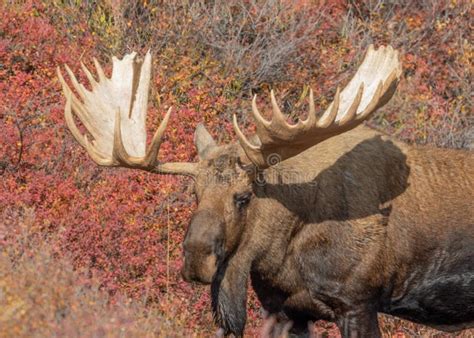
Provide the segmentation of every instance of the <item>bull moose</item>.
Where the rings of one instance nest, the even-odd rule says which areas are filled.
[[[98,165],[134,168],[161,174],[187,175],[193,178],[198,203],[184,240],[184,265],[182,273],[185,280],[211,284],[212,307],[215,320],[224,333],[242,336],[246,322],[248,278],[265,310],[293,321],[293,331],[305,331],[307,321],[322,319],[336,322],[344,337],[380,337],[376,313],[386,313],[447,331],[460,330],[474,326],[474,158],[471,152],[405,144],[361,124],[392,97],[402,73],[397,51],[390,46],[374,49],[371,45],[356,74],[343,90],[337,89],[334,100],[318,119],[311,90],[309,96],[309,112],[307,118],[291,124],[280,110],[271,91],[272,117],[269,121],[260,114],[255,96],[252,102],[252,113],[256,126],[256,134],[248,138],[241,130],[234,114],[233,125],[239,142],[219,146],[201,124],[195,130],[195,141],[199,159],[198,163],[160,163],[157,158],[160,145],[171,111],[170,107],[148,146],[145,125],[152,62],[150,52],[140,61],[133,52],[120,60],[113,57],[113,73],[109,79],[95,59],[98,81],[86,67],[82,67],[92,87],[91,92],[80,84],[70,69],[65,67],[76,94],[71,90],[58,69],[58,75],[66,97],[65,118],[70,131]],[[76,123],[74,114],[88,131],[83,135]]]

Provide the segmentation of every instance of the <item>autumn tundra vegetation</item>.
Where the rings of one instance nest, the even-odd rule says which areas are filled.
[[[386,102],[385,90],[394,97],[365,123],[381,132],[361,126],[314,146],[322,151],[340,137],[356,140],[370,140],[337,158],[334,164],[367,182],[378,177],[358,176],[375,169],[350,170],[356,156],[381,147],[399,162],[387,162],[384,170],[407,174],[394,176],[390,188],[378,192],[377,201],[354,208],[356,200],[346,201],[347,211],[329,210],[323,226],[341,242],[332,257],[347,257],[352,246],[344,242],[366,243],[337,228],[346,226],[370,232],[370,238],[378,238],[394,216],[402,225],[418,205],[420,232],[408,244],[405,236],[391,238],[392,249],[405,258],[416,253],[417,263],[438,261],[437,270],[463,266],[452,257],[431,255],[429,248],[444,247],[450,252],[462,252],[472,236],[472,211],[470,198],[453,199],[469,193],[472,165],[462,168],[469,160],[473,144],[471,86],[473,52],[468,19],[473,15],[469,2],[439,1],[363,1],[239,1],[231,2],[188,1],[106,2],[78,1],[3,1],[0,7],[4,17],[0,23],[0,117],[1,135],[0,246],[0,336],[200,336],[214,334],[212,304],[219,326],[232,331],[232,325],[241,321],[242,307],[248,312],[246,334],[257,335],[263,318],[255,290],[266,309],[279,308],[282,294],[257,279],[268,276],[268,261],[252,272],[254,291],[245,287],[228,289],[233,273],[221,273],[212,286],[213,300],[208,287],[187,283],[182,279],[207,281],[214,270],[201,271],[188,259],[200,234],[195,225],[207,215],[190,218],[195,209],[203,209],[203,193],[196,184],[197,203],[193,197],[193,178],[160,175],[138,170],[100,168],[89,159],[90,154],[102,164],[149,168],[156,164],[154,156],[159,148],[159,169],[189,173],[197,168],[188,165],[202,158],[225,171],[230,162],[213,158],[223,150],[213,144],[230,144],[238,137],[249,163],[230,163],[244,175],[261,176],[254,168],[268,166],[258,159],[259,150],[272,148],[280,140],[265,134],[267,120],[282,110],[298,126],[306,115],[309,98],[314,104],[309,111],[327,111],[334,119],[313,120],[318,136],[323,126],[331,130],[359,118],[372,97]],[[110,55],[122,56],[134,50],[143,56],[150,49],[154,55],[143,62],[153,67],[147,122],[137,143],[114,131],[129,130],[126,120],[110,129],[103,125],[105,148],[100,148],[96,131],[85,121],[70,132],[74,117],[63,112],[78,109],[71,92],[64,97],[55,68],[67,64],[80,83],[90,83],[80,64],[92,69],[94,56],[105,68],[103,77],[112,75]],[[356,70],[370,45],[390,45],[400,52],[401,70],[382,78],[382,85],[364,86],[348,102],[343,89]],[[382,336],[448,336],[431,328],[385,315],[379,315]],[[289,158],[312,144],[301,142],[278,153],[277,160],[289,159],[268,170],[302,159],[308,152]],[[467,299],[459,297],[462,290],[454,286],[438,305],[449,313]],[[319,321],[310,329],[317,334],[340,335],[336,325]],[[249,210],[258,199],[245,193],[235,195],[235,207]],[[160,127],[154,141],[146,147],[146,134],[152,136],[171,105],[174,109],[165,131]],[[375,285],[390,273],[390,267],[383,263],[375,277],[358,286]],[[352,269],[328,258],[324,274]],[[339,97],[343,108],[355,102],[353,113],[341,117],[335,107]],[[276,193],[275,174],[257,187]],[[81,139],[88,151],[79,148],[73,136],[82,136],[87,129],[95,141]],[[334,181],[339,170],[319,170],[312,172]],[[231,291],[239,293],[239,305],[221,301]],[[443,196],[433,200],[431,192],[444,184]],[[428,151],[423,152],[404,143],[428,144]],[[388,159],[366,157],[375,168]],[[255,146],[255,138],[243,140],[256,131],[262,144]],[[277,244],[284,237],[275,234],[266,242]],[[399,82],[395,94],[383,83]],[[270,283],[284,289],[288,278]],[[315,305],[296,301],[306,312]],[[198,152],[193,145],[193,134],[197,128]],[[354,289],[349,294],[359,296],[368,290]],[[232,114],[237,116],[240,128],[233,128]],[[287,187],[293,195],[306,187]],[[467,330],[455,335],[468,338],[473,332]],[[294,291],[307,281],[295,280]],[[390,262],[394,262],[394,252],[385,252]],[[212,266],[213,254],[202,258]],[[443,224],[433,224],[432,218],[444,219]],[[197,125],[203,122],[213,137]],[[302,236],[298,248],[304,248],[306,236]],[[381,209],[374,210],[375,202],[384,202]],[[307,313],[298,313],[293,319],[306,318]],[[456,151],[431,147],[464,148]],[[325,319],[338,320],[328,311]],[[404,318],[418,319],[413,311]],[[434,169],[425,177],[423,167]],[[337,188],[328,199],[339,197]],[[369,243],[378,252],[377,240]],[[367,330],[362,323],[353,329]],[[233,214],[240,223],[244,216]],[[292,216],[272,214],[285,219]],[[284,271],[296,268],[290,264]],[[305,208],[306,199],[298,207]]]

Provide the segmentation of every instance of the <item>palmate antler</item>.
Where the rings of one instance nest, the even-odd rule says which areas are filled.
[[[92,87],[92,91],[87,90],[76,78],[70,68],[66,65],[66,70],[75,89],[81,100],[76,97],[64,79],[58,66],[57,72],[67,100],[65,110],[66,123],[76,140],[85,148],[92,159],[98,164],[104,166],[121,166],[168,174],[195,175],[195,163],[159,163],[157,157],[163,135],[171,113],[171,107],[168,111],[153,137],[150,145],[147,150],[146,141],[146,120],[149,86],[151,71],[151,55],[148,51],[142,63],[136,60],[136,52],[124,56],[122,60],[113,57],[113,71],[110,79],[106,77],[102,68],[95,58],[94,62],[97,71],[98,81],[96,81],[90,71],[81,63],[82,68]],[[75,123],[73,113],[77,116],[94,140],[90,140],[87,134],[83,135]]]
[[[266,168],[274,164],[275,160],[281,161],[290,158],[311,147],[329,138],[354,128],[368,118],[375,111],[389,101],[393,94],[402,72],[397,52],[391,46],[381,47],[376,51],[371,44],[361,65],[355,75],[346,87],[341,91],[337,89],[334,100],[329,106],[320,119],[316,118],[313,94],[311,89],[309,97],[309,113],[307,119],[294,124],[288,124],[285,117],[279,109],[273,91],[271,91],[271,100],[273,113],[271,121],[264,119],[258,110],[255,95],[252,104],[252,111],[256,127],[257,144],[252,144],[242,132],[238,126],[237,119],[234,114],[233,121],[234,129],[241,145],[251,162],[261,169]]]

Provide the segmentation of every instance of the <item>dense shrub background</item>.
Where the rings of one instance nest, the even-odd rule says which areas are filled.
[[[0,336],[63,335],[86,330],[91,335],[119,335],[121,327],[131,335],[167,333],[180,336],[183,329],[198,335],[214,332],[207,288],[184,283],[179,276],[182,259],[181,240],[195,204],[188,179],[153,175],[124,169],[103,169],[91,162],[66,129],[63,117],[64,100],[55,73],[56,67],[66,63],[85,81],[79,69],[80,59],[89,64],[92,57],[97,57],[110,72],[109,55],[121,55],[134,49],[144,54],[149,47],[154,55],[154,75],[148,123],[150,133],[155,129],[164,111],[171,105],[176,108],[160,154],[161,160],[190,161],[195,160],[192,138],[195,125],[202,121],[221,142],[229,142],[234,137],[229,123],[231,114],[236,112],[244,118],[253,93],[258,93],[263,106],[268,102],[267,94],[270,88],[276,89],[283,109],[294,117],[305,112],[309,86],[315,91],[318,105],[324,108],[331,100],[337,84],[347,82],[369,44],[391,44],[401,51],[404,73],[396,97],[368,123],[407,142],[428,143],[446,147],[474,148],[472,109],[473,36],[469,23],[474,14],[469,1],[373,1],[285,1],[281,0],[189,1],[54,0],[17,2],[3,0],[0,4],[0,202]],[[405,336],[434,334],[433,330],[387,317],[382,317],[383,331],[386,336]],[[260,318],[258,303],[251,298],[248,334],[255,334]],[[333,327],[320,324],[319,331],[336,332]],[[93,321],[98,313],[113,320]]]

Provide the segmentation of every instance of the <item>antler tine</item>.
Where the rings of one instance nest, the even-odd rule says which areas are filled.
[[[86,90],[83,85],[79,83],[77,79],[67,64],[65,66],[66,71],[68,74],[74,87],[78,93],[81,97],[82,100],[84,100],[86,96],[85,90]],[[61,72],[59,70],[59,66],[58,68],[59,74],[61,74],[60,79],[62,84],[66,86],[70,89],[67,85],[62,76]]]
[[[266,120],[261,114],[258,109],[256,101],[257,101],[257,95],[255,94],[252,100],[252,114],[258,130],[259,129],[267,128],[270,126],[271,122]]]
[[[106,80],[106,77],[102,67],[101,66],[98,60],[94,57],[93,60],[99,79],[99,82],[101,82]]]
[[[98,84],[96,80],[95,79],[92,74],[82,61],[81,62],[80,64],[82,69],[89,81],[91,85],[92,89],[94,89],[96,88]]]
[[[159,150],[161,144],[162,138],[166,129],[172,111],[172,107],[170,107],[167,112],[163,120],[160,124],[153,137],[148,151],[144,162],[149,166],[154,166],[156,163]]]
[[[252,144],[251,144],[247,138],[243,133],[238,125],[237,117],[236,114],[233,114],[233,127],[236,134],[241,144],[244,144],[246,149],[253,150],[258,150],[259,148],[260,147]]]
[[[72,93],[69,91],[65,91],[66,96],[65,117],[66,123],[71,132],[76,140],[80,143],[81,146],[86,147],[86,141],[85,141],[83,136],[78,128],[75,123],[72,113]]]
[[[276,100],[273,89],[272,89],[270,93],[272,107],[272,111],[273,113],[271,123],[272,127],[280,128],[283,127],[287,126],[287,123],[285,117],[281,111]]]
[[[336,118],[340,103],[340,97],[341,91],[339,85],[336,89],[334,100],[331,105],[329,111],[329,113],[325,112],[321,118],[319,120],[316,125],[319,128],[325,128],[329,127],[333,123]]]
[[[312,89],[310,87],[309,96],[309,112],[307,118],[301,123],[305,126],[312,126],[316,121],[316,113],[314,99],[314,94]]]

